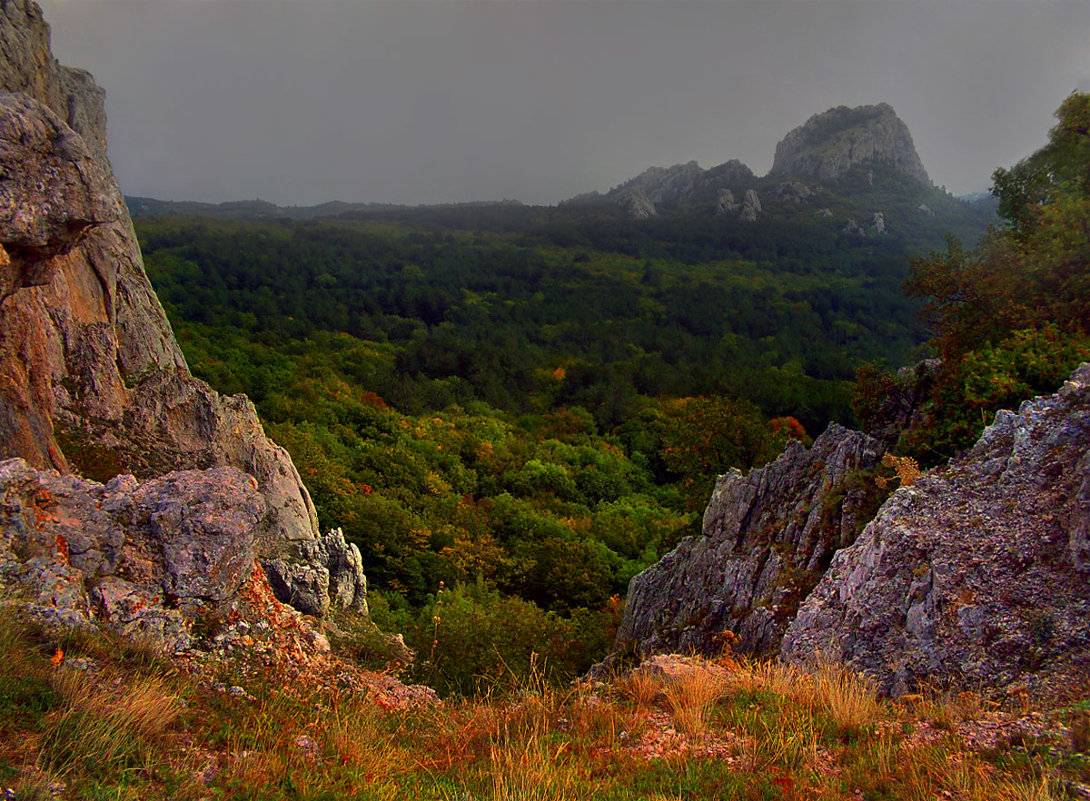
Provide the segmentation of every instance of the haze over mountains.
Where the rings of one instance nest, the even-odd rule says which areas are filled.
[[[416,207],[393,204],[329,202],[313,206],[280,206],[260,200],[216,204],[137,197],[126,198],[133,217],[179,214],[238,220],[299,219],[346,216],[371,217],[524,232],[604,214],[637,221],[659,216],[720,220],[722,225],[763,221],[791,226],[794,235],[815,225],[843,236],[894,235],[904,239],[918,254],[940,246],[948,232],[973,242],[993,215],[995,202],[989,195],[963,201],[934,186],[918,154],[908,128],[889,104],[851,108],[840,106],[812,116],[806,123],[790,131],[776,146],[776,159],[769,173],[761,178],[736,158],[705,170],[695,160],[667,167],[653,166],[606,192],[592,191],[548,207],[526,206],[516,200],[459,203]]]
[[[913,178],[927,188],[933,184],[917,153],[909,129],[888,103],[851,109],[841,106],[816,114],[777,143],[775,161],[770,172],[760,180],[749,167],[736,158],[704,171],[695,160],[667,167],[653,166],[604,194],[594,191],[563,201],[560,205],[577,206],[611,202],[628,209],[634,217],[643,218],[655,214],[657,205],[672,206],[715,197],[720,214],[734,202],[725,198],[740,188],[740,202],[747,186],[768,185],[771,179],[810,181],[811,185],[841,178],[855,167],[881,165]],[[377,212],[405,208],[405,204],[333,201],[311,206],[280,206],[260,199],[219,203],[129,197],[130,209],[135,216],[166,213],[181,213],[230,218],[313,218],[363,211]],[[816,193],[812,187],[783,184],[776,194],[797,202]],[[497,201],[472,201],[438,206],[523,205],[517,199]],[[873,185],[873,170],[869,182]]]
[[[338,0],[299,2],[152,0],[148,2],[53,0],[45,5],[59,59],[88,68],[106,88],[113,163],[126,194],[213,202],[261,197],[281,205],[310,205],[333,199],[414,204],[513,198],[537,205],[616,185],[649,165],[665,166],[694,159],[706,167],[737,157],[761,175],[771,167],[776,140],[816,112],[839,105],[889,102],[911,127],[917,148],[934,181],[958,194],[986,189],[993,168],[1010,165],[1044,142],[1057,98],[1090,81],[1090,7],[1080,0],[1047,0],[1029,3],[838,0],[834,2],[487,2],[397,3]]]

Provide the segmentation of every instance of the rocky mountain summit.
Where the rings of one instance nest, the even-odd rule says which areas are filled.
[[[806,123],[790,132],[777,146],[773,169],[762,179],[736,159],[704,171],[694,160],[666,168],[652,167],[605,193],[592,192],[572,199],[561,205],[617,205],[635,219],[646,219],[668,209],[707,207],[716,216],[753,223],[762,210],[757,192],[772,198],[781,207],[789,209],[819,198],[831,182],[846,175],[855,168],[866,170],[866,180],[873,185],[875,166],[882,165],[919,182],[923,187],[932,188],[932,183],[917,154],[907,126],[887,103],[854,108],[838,107],[812,117]],[[868,215],[881,212],[870,209]]]
[[[813,116],[803,125],[790,132],[777,146],[770,176],[786,178],[801,178],[819,181],[837,178],[856,166],[878,163],[887,164],[929,186],[931,181],[917,153],[909,129],[888,104],[882,104],[852,108],[841,106]]]
[[[103,482],[128,473],[141,482],[172,471],[234,467],[256,478],[262,519],[252,527],[257,556],[278,576],[281,599],[315,615],[330,608],[330,571],[340,570],[339,557],[320,547],[315,509],[286,451],[267,440],[251,403],[243,397],[224,398],[190,374],[169,324],[145,274],[135,234],[106,155],[104,94],[87,73],[60,66],[49,51],[49,28],[33,0],[1,0],[0,5],[0,295],[0,458],[20,457],[32,468],[78,474]],[[355,588],[364,586],[357,553],[351,561],[356,567]],[[351,593],[352,602],[363,603],[362,591]]]
[[[594,192],[578,196],[562,203],[563,207],[611,204],[621,206],[633,219],[644,219],[657,215],[660,208],[671,208],[695,199],[733,197],[733,191],[743,197],[756,178],[747,166],[735,159],[705,171],[694,161],[665,168],[651,167],[636,177],[619,185],[605,194]],[[735,209],[721,207],[718,212],[722,214]]]
[[[973,689],[1043,685],[1090,671],[1090,364],[1084,363],[1055,395],[1025,402],[1017,412],[1000,412],[973,449],[961,458],[896,490],[874,514],[874,469],[883,444],[860,433],[832,426],[808,450],[793,442],[777,461],[743,476],[738,470],[720,478],[705,515],[703,536],[690,539],[632,581],[615,649],[649,653],[671,651],[716,652],[724,646],[724,628],[734,633],[736,651],[759,654],[780,653],[791,662],[807,662],[823,655],[871,675],[885,693],[900,695],[928,685]]]

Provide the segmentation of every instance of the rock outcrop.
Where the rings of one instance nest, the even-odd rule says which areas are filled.
[[[725,216],[739,208],[734,198],[733,192],[729,189],[720,189],[716,197],[716,201],[715,216]]]
[[[777,185],[773,190],[773,196],[782,201],[798,205],[815,194],[815,191],[808,185],[799,181],[789,181]]]
[[[126,472],[143,479],[174,470],[234,466],[254,476],[270,510],[258,544],[263,556],[275,560],[298,558],[300,542],[317,540],[316,511],[287,453],[266,438],[251,404],[244,398],[224,398],[190,375],[169,324],[147,278],[130,220],[105,153],[104,95],[87,73],[59,66],[49,51],[49,29],[32,0],[1,0],[0,5],[0,309],[0,458],[21,457],[33,466],[83,474],[101,481]],[[296,573],[329,569],[301,561]]]
[[[820,652],[873,675],[884,691],[897,695],[927,684],[972,688],[1002,687],[1018,681],[1032,686],[1073,671],[1085,677],[1090,669],[1090,365],[1082,365],[1055,395],[1024,402],[1017,412],[1001,411],[969,454],[893,493],[853,546],[837,553],[824,577],[798,611],[783,640],[784,657],[804,662]]]
[[[761,204],[756,191],[752,189],[748,189],[745,193],[741,210],[740,219],[747,222],[755,222],[759,214],[762,210]]]
[[[561,206],[578,206],[610,204],[619,206],[635,219],[645,219],[657,215],[662,208],[675,208],[680,205],[695,202],[707,202],[713,206],[717,214],[725,213],[724,208],[734,204],[733,191],[746,192],[745,187],[753,184],[755,177],[746,165],[735,159],[704,171],[695,161],[664,168],[652,166],[636,177],[619,185],[605,194],[594,192],[581,195],[564,202]]]
[[[803,125],[793,130],[777,145],[771,175],[786,178],[803,178],[819,181],[837,178],[856,166],[877,163],[887,164],[929,186],[931,181],[917,154],[908,128],[889,105],[882,104],[852,108],[841,106],[813,116]]]
[[[634,219],[647,219],[657,215],[658,211],[656,206],[643,188],[637,185],[630,186],[611,194],[610,199],[626,211],[628,215]]]
[[[821,578],[835,551],[851,543],[873,512],[879,495],[872,479],[868,479],[881,455],[879,443],[865,435],[833,424],[815,442],[809,450],[794,440],[775,462],[744,475],[736,469],[718,479],[703,521],[703,536],[684,539],[678,547],[631,581],[615,650],[635,649],[644,655],[657,652],[713,652],[721,646],[724,629],[736,634],[735,649],[744,653],[767,654],[778,652],[781,638],[797,607]]]
[[[239,611],[239,591],[253,576],[258,544],[268,523],[265,500],[253,478],[233,468],[177,472],[141,483],[131,475],[117,476],[104,485],[51,470],[37,471],[20,458],[0,462],[0,581],[9,590],[19,586],[30,595],[29,609],[43,622],[82,627],[99,623],[125,634],[145,637],[164,650],[179,651],[191,646],[193,624],[213,616],[223,619]]]

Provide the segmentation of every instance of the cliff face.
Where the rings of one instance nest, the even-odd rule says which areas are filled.
[[[777,145],[771,175],[789,178],[806,178],[818,181],[836,178],[855,166],[876,162],[888,164],[929,186],[931,181],[917,154],[908,128],[889,105],[882,104],[852,108],[841,106],[813,116],[803,125],[793,130]]]
[[[101,481],[126,472],[145,479],[172,470],[234,466],[254,476],[266,501],[268,524],[263,526],[259,552],[267,563],[310,565],[301,545],[318,537],[315,510],[287,453],[266,438],[251,404],[244,398],[224,398],[190,375],[171,328],[147,278],[128,213],[106,157],[104,95],[87,73],[60,66],[49,51],[49,29],[32,0],[0,0],[0,273],[0,458],[21,457],[34,467],[79,473]],[[320,613],[329,605],[327,596],[307,612]],[[287,589],[284,600],[312,595]],[[319,573],[328,566],[311,565]]]
[[[623,620],[617,635],[617,649],[632,647],[644,654],[667,651],[712,653],[722,646],[721,633],[727,629],[739,637],[733,648],[749,654],[774,654],[798,604],[818,582],[837,548],[850,544],[872,510],[875,488],[859,476],[873,469],[880,454],[879,443],[864,435],[833,424],[808,450],[794,441],[775,462],[744,475],[736,469],[718,479],[703,521],[703,536],[685,539],[673,552],[631,580]]]
[[[790,659],[804,662],[820,651],[875,676],[884,690],[896,695],[929,683],[968,687],[1000,687],[1017,681],[1035,685],[1074,671],[1084,676],[1090,668],[1090,365],[1082,365],[1056,395],[1025,402],[1016,413],[1002,411],[966,456],[892,495],[853,546],[837,553],[819,585],[803,604],[783,640],[783,654]]]

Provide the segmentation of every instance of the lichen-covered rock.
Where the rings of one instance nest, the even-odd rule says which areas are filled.
[[[234,468],[177,472],[141,483],[131,476],[118,476],[105,485],[52,471],[37,471],[20,458],[0,463],[0,583],[24,587],[32,596],[29,609],[48,624],[85,625],[101,622],[126,634],[139,633],[169,650],[188,646],[190,625],[205,615],[222,613],[230,607],[253,572],[261,530],[267,525],[266,503],[253,478]]]
[[[776,147],[773,167],[769,174],[773,176],[798,177],[821,181],[839,177],[858,164],[883,163],[893,167],[929,186],[931,181],[917,154],[908,128],[889,105],[882,104],[852,108],[841,106],[813,116],[803,125],[790,132]]]
[[[836,550],[851,543],[868,518],[876,499],[876,487],[862,476],[874,468],[881,451],[877,441],[834,424],[823,433],[809,450],[794,441],[775,462],[744,475],[736,469],[718,479],[704,518],[702,536],[684,539],[675,550],[630,581],[624,617],[617,635],[616,651],[633,648],[643,654],[658,652],[714,652],[722,647],[724,629],[739,637],[733,648],[743,653],[764,654],[777,652],[783,632],[801,600],[818,581]]]
[[[86,228],[116,219],[123,213],[112,185],[81,138],[49,109],[25,95],[0,93],[0,169],[4,178],[0,183],[0,220],[6,264],[0,283],[0,301],[19,288],[49,284],[57,274],[59,265],[54,258],[76,246]]]
[[[784,657],[804,662],[820,652],[873,675],[884,691],[897,695],[927,684],[973,688],[999,687],[1015,682],[1048,684],[1051,676],[1090,671],[1090,365],[1083,364],[1056,395],[1025,402],[1016,413],[1001,411],[969,454],[893,493],[852,547],[838,552],[820,583],[799,609],[782,642]]]
[[[22,457],[35,467],[74,472],[102,481],[127,472],[144,479],[172,471],[232,465],[255,477],[271,511],[257,547],[269,559],[293,559],[301,553],[295,544],[319,537],[315,509],[287,453],[266,438],[252,405],[243,397],[223,398],[191,375],[144,270],[136,236],[106,156],[104,95],[88,73],[60,66],[49,51],[49,29],[32,0],[0,1],[0,93],[0,121],[0,393],[0,458]]]

